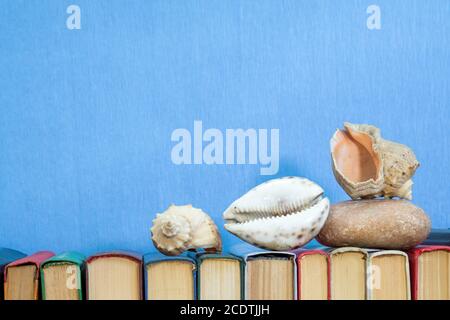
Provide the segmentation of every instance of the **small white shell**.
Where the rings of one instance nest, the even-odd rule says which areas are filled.
[[[228,222],[224,225],[227,230],[245,241],[262,248],[270,250],[290,250],[304,245],[317,235],[323,226],[328,216],[329,208],[329,200],[323,197],[323,189],[308,179],[296,177],[287,177],[283,178],[270,180],[252,189],[240,198],[233,202],[223,214],[224,219]]]
[[[164,254],[169,255],[178,255],[187,250],[191,250],[203,248],[209,251],[221,251],[221,238],[216,225],[210,217],[200,209],[195,208],[190,205],[179,206],[171,205],[164,213],[160,214],[153,220],[153,225],[151,229],[152,236],[152,240],[156,248]]]

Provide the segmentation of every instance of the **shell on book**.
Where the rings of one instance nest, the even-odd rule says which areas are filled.
[[[165,212],[158,214],[153,221],[153,225],[151,229],[152,240],[156,248],[165,255],[178,255],[188,250],[203,249],[210,251],[221,251],[222,247],[220,234],[217,227],[209,215],[208,215],[200,209],[192,207],[192,205],[183,205],[181,206],[171,205]]]
[[[405,145],[383,139],[378,128],[373,125],[344,123],[344,130],[337,130],[330,141],[333,171],[337,181],[345,191],[352,199],[367,198],[373,198],[381,196],[388,198],[397,197],[412,200],[412,183],[411,179],[419,165],[414,153],[410,148]]]
[[[320,186],[305,178],[295,177],[286,177],[270,180],[253,188],[230,205],[223,215],[226,222],[225,229],[247,242],[259,247],[270,250],[288,250],[300,247],[308,242],[318,234],[327,219],[329,208],[329,200],[323,196],[324,191]]]

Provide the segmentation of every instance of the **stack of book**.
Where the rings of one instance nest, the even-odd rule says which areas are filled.
[[[68,252],[58,255],[44,251],[27,256],[20,252],[8,249],[0,249],[0,268],[4,290],[0,290],[0,299],[51,300],[112,300],[116,299],[133,300],[145,299],[150,300],[182,299],[219,300],[261,299],[272,300],[338,300],[347,299],[362,300],[413,299],[420,300],[435,299],[450,300],[450,240],[448,231],[437,240],[435,231],[425,245],[419,246],[407,252],[392,250],[371,250],[351,247],[302,249],[291,252],[262,251],[248,245],[240,245],[232,248],[229,253],[191,253],[170,257],[157,253],[142,255],[132,252],[122,251],[103,253],[87,257],[75,252]],[[436,242],[440,245],[429,245]]]

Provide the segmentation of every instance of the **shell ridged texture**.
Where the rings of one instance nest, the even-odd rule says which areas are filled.
[[[296,177],[286,177],[284,178],[270,180],[252,189],[231,204],[223,215],[226,221],[225,228],[229,231],[245,241],[262,248],[270,250],[288,250],[300,247],[308,242],[317,235],[325,222],[328,215],[329,207],[329,200],[323,197],[323,189],[308,179]]]
[[[370,125],[345,123],[344,130],[337,130],[330,142],[333,171],[337,181],[352,199],[365,198],[373,198],[382,196],[390,198],[396,197],[412,200],[412,178],[419,164],[412,150],[408,147],[402,144],[383,139],[378,128]]]
[[[200,209],[195,208],[190,205],[179,206],[171,205],[164,213],[158,214],[153,221],[153,225],[151,229],[152,240],[156,248],[164,254],[169,255],[178,255],[187,250],[204,249],[211,251],[221,251],[221,238],[216,225],[210,217]]]

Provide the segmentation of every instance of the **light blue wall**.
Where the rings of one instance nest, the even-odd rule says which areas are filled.
[[[384,136],[411,146],[421,163],[414,180],[414,201],[428,212],[435,227],[449,227],[450,137],[450,1],[107,1],[56,1],[1,1],[0,11],[0,245],[30,252],[39,249],[63,250],[74,249],[87,253],[118,248],[146,251],[154,250],[148,235],[152,218],[171,204],[192,203],[210,213],[221,228],[226,246],[239,240],[223,231],[221,214],[228,204],[251,187],[267,179],[259,174],[259,165],[225,166],[175,166],[171,161],[171,132],[177,128],[192,129],[194,120],[202,120],[204,128],[280,128],[280,169],[277,176],[292,175],[306,176],[322,185],[333,202],[348,198],[335,181],[330,167],[329,138],[344,121],[371,123],[381,127]],[[82,30],[69,31],[66,27],[66,8],[71,2],[81,6]],[[372,2],[381,6],[382,30],[369,31],[366,26],[366,9]]]

